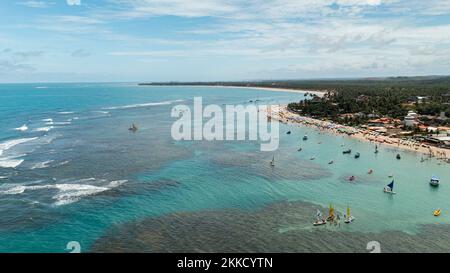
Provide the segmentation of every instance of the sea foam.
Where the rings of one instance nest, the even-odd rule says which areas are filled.
[[[169,105],[177,102],[181,102],[184,100],[174,100],[170,101],[156,102],[137,104],[133,104],[129,105],[112,107],[103,108],[101,109],[108,110],[119,110],[124,109],[137,108],[153,106],[165,105]]]
[[[20,127],[14,129],[14,130],[19,131],[27,131],[28,130],[28,126],[25,124]]]
[[[50,198],[54,201],[53,205],[58,206],[70,204],[76,202],[80,200],[84,197],[95,195],[99,193],[104,192],[119,186],[127,182],[127,180],[118,180],[107,183],[103,180],[99,180],[105,184],[99,185],[83,184],[79,182],[85,182],[97,180],[94,178],[89,178],[87,179],[83,179],[76,181],[78,183],[45,184],[47,185],[16,185],[1,191],[0,190],[0,194],[11,195],[23,194],[27,191],[48,190],[57,190],[57,193]]]

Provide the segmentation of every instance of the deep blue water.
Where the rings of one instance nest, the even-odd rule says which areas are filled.
[[[172,108],[178,104],[191,105],[195,96],[202,96],[204,104],[248,104],[250,100],[259,99],[261,104],[277,104],[304,99],[303,94],[210,87],[140,87],[135,84],[38,84],[0,85],[0,222],[0,252],[65,252],[67,241],[81,242],[82,251],[89,251],[92,244],[112,227],[150,217],[159,217],[173,212],[214,210],[232,208],[251,210],[279,201],[300,200],[327,206],[332,202],[341,212],[349,204],[358,221],[346,227],[346,231],[379,232],[390,230],[401,230],[414,234],[420,224],[450,223],[450,188],[447,183],[450,177],[449,165],[430,160],[420,164],[420,155],[402,151],[402,160],[395,160],[396,151],[382,148],[379,154],[373,154],[373,145],[352,139],[325,133],[306,127],[280,125],[280,148],[274,152],[261,152],[259,143],[254,141],[175,141],[171,138],[170,129],[175,119],[170,116]],[[398,195],[388,197],[380,191],[389,181],[389,173],[395,173]],[[429,188],[428,181],[432,174],[438,175],[444,183],[437,190]],[[361,159],[342,155],[343,146],[361,152]],[[293,224],[279,229],[310,229],[310,225]],[[443,215],[437,219],[431,215],[436,207],[443,208]],[[138,132],[132,133],[127,130],[134,121],[139,127]],[[347,178],[350,174],[358,176],[356,183],[348,183]],[[268,163],[274,154],[277,163],[274,169]],[[305,133],[310,136],[307,142],[300,140]],[[367,174],[368,169],[375,169],[372,175]],[[329,159],[334,159],[335,164],[328,165]],[[296,152],[299,146],[303,147],[303,152]],[[284,134],[291,129],[292,135]],[[311,211],[312,220],[316,211]]]

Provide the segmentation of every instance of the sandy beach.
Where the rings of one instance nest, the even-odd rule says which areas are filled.
[[[319,96],[320,97],[321,97],[328,92],[327,91],[313,90],[306,90],[296,89],[284,88],[270,87],[238,86],[216,85],[170,85],[170,87],[206,87],[208,88],[212,87],[231,88],[235,89],[236,88],[242,89],[270,91],[273,92],[280,92],[299,93],[307,93]],[[164,87],[164,85],[156,85],[159,87]]]
[[[272,106],[271,110],[268,114],[272,118],[284,123],[295,124],[312,127],[325,131],[331,134],[352,137],[360,140],[369,142],[380,147],[387,147],[415,152],[422,154],[424,160],[431,157],[435,157],[440,160],[450,163],[450,152],[448,149],[432,146],[422,143],[410,141],[406,141],[396,138],[386,136],[367,130],[355,128],[338,124],[328,121],[324,121],[303,116],[293,113],[287,109],[287,105],[282,105],[280,106]]]

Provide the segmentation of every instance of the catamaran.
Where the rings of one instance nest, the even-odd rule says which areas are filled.
[[[386,193],[392,194],[396,194],[395,193],[393,190],[394,184],[394,180],[392,180],[392,182],[388,184],[388,185],[384,187],[383,191]]]
[[[431,186],[439,186],[439,180],[436,176],[432,176],[432,178],[431,178],[429,183],[430,183]]]
[[[322,214],[319,209],[318,211],[317,209],[317,217],[316,221],[313,224],[314,226],[323,225],[327,223],[327,221],[326,220],[322,218]]]
[[[346,223],[350,223],[354,221],[355,219],[355,217],[351,215],[350,208],[351,207],[347,206],[347,213],[346,213],[344,222]]]

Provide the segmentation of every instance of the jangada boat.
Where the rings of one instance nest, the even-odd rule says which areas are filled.
[[[327,221],[326,220],[322,218],[322,214],[318,209],[317,211],[317,217],[316,221],[312,224],[315,226],[323,225],[327,223]]]
[[[431,186],[439,186],[439,180],[436,176],[432,176],[432,178],[431,178],[429,183],[430,183]]]
[[[133,123],[129,129],[127,130],[134,132],[136,132],[138,129],[138,127]]]
[[[351,207],[347,206],[347,213],[346,213],[344,222],[348,224],[349,223],[353,222],[355,219],[355,217],[351,215],[350,208]]]
[[[327,221],[329,221],[333,222],[335,219],[334,208],[330,203],[329,213],[329,217],[328,215]]]
[[[393,194],[397,194],[393,191],[394,185],[394,180],[386,186],[384,187],[383,191],[386,193]]]

